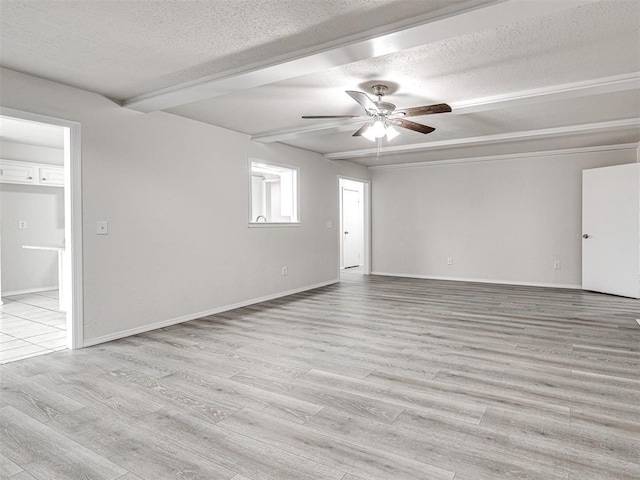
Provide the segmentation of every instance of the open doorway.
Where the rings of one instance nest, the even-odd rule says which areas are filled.
[[[346,178],[339,178],[339,201],[340,223],[339,235],[340,249],[340,267],[341,273],[370,274],[369,250],[369,183],[358,180]]]
[[[0,255],[0,364],[71,348],[82,347],[80,278],[81,238],[80,219],[79,124],[3,108],[0,112]]]

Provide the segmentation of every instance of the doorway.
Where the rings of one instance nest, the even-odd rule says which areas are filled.
[[[340,223],[339,235],[340,251],[340,272],[347,273],[370,274],[369,247],[369,182],[347,178],[339,178],[339,201]]]
[[[81,348],[82,342],[80,167],[80,125],[73,122],[0,107],[0,128],[2,132],[2,167],[0,171],[0,193],[2,200],[0,238],[0,285],[2,317],[0,321],[0,364],[68,348]]]

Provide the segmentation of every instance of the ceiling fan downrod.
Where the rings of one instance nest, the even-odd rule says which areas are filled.
[[[378,101],[381,101],[381,99],[385,94],[385,93],[388,89],[389,88],[385,85],[380,84],[374,85],[371,87],[374,94],[374,95],[378,96]]]
[[[374,94],[379,99],[375,102],[374,102],[378,109],[381,114],[386,115],[392,114],[396,107],[396,105],[388,102],[383,102],[382,99],[388,89],[387,85],[377,84],[371,87]]]

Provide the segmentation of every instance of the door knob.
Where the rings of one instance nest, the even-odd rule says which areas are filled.
[[[588,234],[584,234],[581,236],[585,239],[589,238],[589,235]]]
[[[348,234],[350,232],[346,231],[345,230],[344,234]]]

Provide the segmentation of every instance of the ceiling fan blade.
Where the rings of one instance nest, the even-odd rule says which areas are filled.
[[[363,116],[357,115],[319,115],[317,116],[303,116],[300,118],[307,119],[321,119],[340,118],[359,118]]]
[[[365,124],[352,135],[353,136],[362,136],[362,134],[374,123],[372,122],[368,122]]]
[[[420,133],[427,134],[433,132],[435,128],[417,123],[412,121],[397,118],[388,119],[388,122],[394,125],[398,126],[415,131]]]
[[[371,99],[369,96],[362,92],[356,91],[347,91],[345,92],[368,111],[372,111],[379,114],[379,109],[375,103]]]
[[[451,107],[445,103],[440,103],[442,104],[437,104],[401,109],[394,112],[394,115],[400,115],[404,117],[414,116],[418,116],[450,112],[452,111]]]

